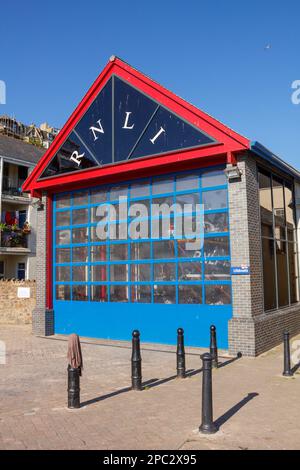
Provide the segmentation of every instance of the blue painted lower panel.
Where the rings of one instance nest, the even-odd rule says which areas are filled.
[[[185,329],[185,342],[187,346],[209,347],[209,328],[211,324],[215,324],[217,328],[218,342],[218,347],[228,349],[228,321],[232,316],[232,306],[224,306],[182,305],[160,304],[140,304],[81,302],[56,301],[54,305],[55,319],[55,334],[67,334],[76,333],[81,336],[117,340],[130,340],[132,329],[139,329],[141,333],[141,341],[153,343],[176,344],[176,331],[179,326]]]

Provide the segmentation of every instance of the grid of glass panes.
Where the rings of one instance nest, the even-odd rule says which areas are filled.
[[[296,223],[295,212],[295,198],[292,183],[285,181],[277,176],[260,169],[259,174],[260,208],[261,215],[262,247],[264,278],[264,302],[266,311],[284,307],[297,303],[299,300],[299,284]]]
[[[231,301],[230,252],[227,182],[223,168],[185,173],[179,173],[162,177],[155,177],[123,184],[106,186],[56,195],[54,203],[54,295],[56,300],[78,301],[159,303],[170,304],[189,304],[230,305]],[[188,239],[184,236],[176,238],[177,213],[173,213],[167,237],[151,238],[151,234],[139,240],[132,240],[128,237],[124,240],[109,239],[100,241],[97,235],[97,227],[104,225],[107,221],[98,216],[97,208],[108,203],[113,204],[116,210],[120,196],[127,196],[129,208],[132,204],[141,203],[149,210],[151,203],[191,204],[191,211],[187,217],[196,218],[196,204],[204,204],[204,223],[205,229],[204,242],[194,249],[187,249]],[[117,217],[110,217],[109,228],[116,233],[121,233],[126,222],[130,223],[132,219],[123,220]],[[158,217],[160,227],[164,222],[164,217]],[[147,219],[153,225],[154,217],[150,215]],[[140,219],[145,221],[145,214],[141,214]]]

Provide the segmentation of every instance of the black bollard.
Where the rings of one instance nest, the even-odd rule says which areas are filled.
[[[176,353],[177,361],[177,377],[180,378],[185,378],[186,374],[185,365],[185,359],[184,338],[184,331],[182,328],[178,328],[177,333],[177,355]]]
[[[204,353],[201,357],[203,365],[202,368],[203,379],[202,380],[202,423],[199,429],[200,432],[206,434],[212,434],[218,432],[218,427],[214,424],[213,419],[213,410],[212,387],[212,356],[208,353]]]
[[[211,325],[210,330],[210,353],[212,357],[212,367],[214,368],[218,368],[218,351],[217,346],[216,331],[216,327],[213,325]]]
[[[138,390],[138,391],[142,390],[142,360],[140,350],[140,333],[138,330],[134,330],[132,334],[132,355],[131,359],[132,373],[132,389],[134,390]]]
[[[291,370],[290,351],[289,337],[289,333],[288,331],[284,331],[283,337],[284,343],[284,370],[282,375],[286,377],[290,377],[293,376],[292,370]]]
[[[68,369],[68,408],[80,408],[80,368],[72,368],[69,364]]]

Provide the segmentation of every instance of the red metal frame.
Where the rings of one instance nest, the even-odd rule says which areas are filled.
[[[243,152],[250,148],[250,141],[166,89],[119,59],[114,57],[109,62],[83,98],[37,166],[28,177],[23,186],[23,191],[31,192],[32,196],[41,197],[43,191],[47,191],[47,278],[46,301],[47,308],[51,309],[53,305],[52,292],[52,206],[53,193],[105,183],[109,183],[146,176],[163,174],[170,172],[216,165],[223,163],[236,164],[236,153]],[[84,114],[112,74],[119,76],[184,119],[216,139],[218,143],[210,146],[187,150],[163,155],[125,162],[115,165],[108,165],[102,168],[93,168],[77,172],[39,180],[40,176],[78,122]]]

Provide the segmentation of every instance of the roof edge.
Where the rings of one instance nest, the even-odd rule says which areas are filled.
[[[275,154],[270,150],[257,141],[251,141],[250,150],[254,153],[270,163],[279,169],[291,175],[300,182],[300,171],[295,168],[291,165],[286,162],[280,157]]]

